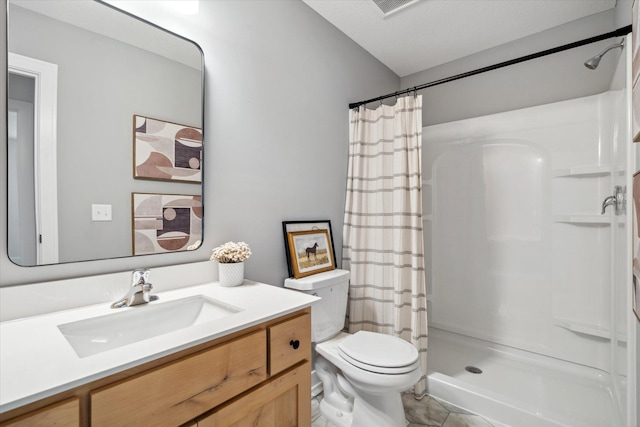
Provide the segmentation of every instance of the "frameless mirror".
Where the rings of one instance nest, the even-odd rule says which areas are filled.
[[[30,266],[171,252],[198,248],[202,234],[202,144],[204,67],[201,49],[190,41],[98,1],[85,0],[32,1],[28,0],[9,0],[7,4],[8,82],[7,146],[8,200],[8,255],[17,265]]]

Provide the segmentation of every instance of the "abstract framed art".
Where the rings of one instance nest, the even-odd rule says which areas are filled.
[[[181,195],[146,193],[132,193],[132,239],[133,255],[153,254],[198,249],[202,240],[202,197],[198,195]]]
[[[307,231],[302,231],[288,232],[289,254],[293,268],[294,277],[299,278],[326,271],[335,269],[335,262],[329,234],[327,230],[311,230]]]
[[[201,171],[202,161],[202,129],[136,115],[134,115],[134,178],[195,183],[201,183],[202,177]]]

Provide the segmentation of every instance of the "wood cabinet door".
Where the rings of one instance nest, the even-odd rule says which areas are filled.
[[[80,426],[80,411],[78,398],[72,398],[56,404],[51,405],[23,416],[17,418],[0,424],[3,427],[36,427],[40,426],[45,427],[58,426],[63,427],[76,426]]]
[[[91,392],[91,426],[96,427],[127,427],[134,426],[175,427],[195,418],[220,404],[261,383],[266,379],[266,331],[262,330],[241,337],[122,381]]]
[[[288,372],[273,378],[253,391],[217,409],[212,413],[197,420],[198,427],[291,427],[295,426],[306,427],[311,426],[311,366],[309,360]]]

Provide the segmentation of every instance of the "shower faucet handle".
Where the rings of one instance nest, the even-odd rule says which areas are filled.
[[[606,197],[602,203],[602,207],[601,214],[604,215],[608,206],[614,206],[615,215],[623,215],[626,210],[626,186],[614,186],[614,195]]]

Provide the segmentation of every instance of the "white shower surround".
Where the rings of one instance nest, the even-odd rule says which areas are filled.
[[[627,415],[626,374],[627,273],[623,273],[628,260],[617,261],[611,254],[625,255],[629,226],[609,208],[605,215],[600,214],[601,204],[615,186],[628,182],[626,145],[628,112],[628,98],[624,90],[614,90],[598,95],[423,128],[424,177],[425,257],[432,271],[427,271],[428,310],[430,331],[428,392],[451,402],[512,425],[565,425],[622,426]],[[501,394],[499,384],[515,377],[506,368],[515,351],[534,374],[542,365],[559,374],[566,370],[567,361],[583,367],[567,377],[566,405],[544,405],[554,393],[542,374],[529,377],[530,381],[512,383],[510,395]],[[465,364],[490,367],[475,384],[464,369]],[[527,388],[537,380],[539,399]],[[622,64],[618,78],[623,80],[627,68]]]

